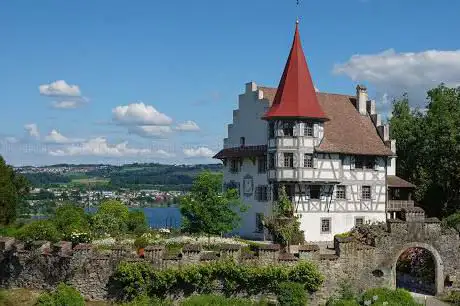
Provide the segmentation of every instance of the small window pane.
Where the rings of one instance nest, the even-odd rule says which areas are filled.
[[[284,167],[289,168],[293,168],[293,153],[284,153]]]
[[[313,168],[313,160],[312,155],[308,154],[305,154],[304,157],[304,167],[307,168]]]
[[[321,191],[320,193],[321,186],[317,185],[311,185],[310,188],[310,199],[320,199]]]
[[[230,172],[235,173],[239,172],[239,161],[235,159],[231,160],[230,168]]]
[[[263,214],[261,213],[256,213],[256,232],[260,233],[263,232]]]
[[[346,199],[346,187],[342,185],[338,185],[337,187],[336,185],[336,198],[339,199]]]
[[[362,199],[369,200],[371,199],[371,187],[369,186],[362,186]]]
[[[290,122],[286,122],[288,123],[284,123],[283,128],[283,132],[284,136],[291,136],[292,138],[293,134],[294,124]]]
[[[313,123],[309,122],[306,122],[305,125],[304,132],[304,136],[311,137],[313,137]]]
[[[269,124],[269,139],[273,139],[275,136],[275,132],[274,123],[272,122],[270,123]]]
[[[240,144],[241,146],[245,146],[245,137],[240,137]]]
[[[321,233],[330,233],[331,231],[331,219],[321,219]]]
[[[258,159],[258,173],[264,173],[266,172],[267,164],[266,157],[264,156],[260,156]]]
[[[362,226],[364,223],[364,217],[356,217],[355,220],[355,226]]]
[[[274,169],[275,167],[275,158],[274,153],[269,153],[269,169]]]

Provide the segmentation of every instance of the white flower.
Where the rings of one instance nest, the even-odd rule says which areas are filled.
[[[373,300],[376,301],[378,300],[378,296],[376,294],[374,297],[373,295]]]
[[[371,305],[372,301],[371,300],[367,300],[363,302],[365,303],[364,304],[367,306]]]
[[[383,306],[388,305],[388,302],[386,301],[385,300],[382,304]]]

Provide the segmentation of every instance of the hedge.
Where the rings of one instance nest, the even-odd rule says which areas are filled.
[[[142,263],[123,262],[119,264],[112,278],[122,300],[130,300],[139,295],[145,294],[162,297],[178,293],[189,294],[196,293],[203,294],[212,293],[218,288],[228,296],[240,293],[255,295],[262,293],[276,293],[281,283],[290,282],[302,284],[303,288],[311,292],[317,291],[323,282],[323,277],[312,263],[302,262],[294,266],[273,265],[263,266],[240,265],[232,261],[217,261],[207,264],[187,265],[177,269],[171,268],[162,270],[156,269],[149,263]]]

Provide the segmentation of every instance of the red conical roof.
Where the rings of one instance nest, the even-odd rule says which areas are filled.
[[[297,22],[296,26],[294,38],[290,53],[281,79],[274,99],[272,105],[266,114],[261,118],[268,120],[278,118],[307,118],[323,120],[327,120],[326,116],[321,107],[317,99],[316,92],[312,80],[301,44]]]

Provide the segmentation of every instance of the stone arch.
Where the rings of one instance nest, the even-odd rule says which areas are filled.
[[[441,256],[436,248],[431,245],[426,243],[416,242],[412,242],[404,245],[400,248],[398,250],[395,254],[392,261],[391,272],[391,284],[392,288],[396,288],[397,277],[396,274],[396,269],[397,263],[400,257],[407,249],[414,248],[421,248],[429,251],[434,259],[435,265],[435,290],[436,295],[442,294],[444,289],[444,264]]]

